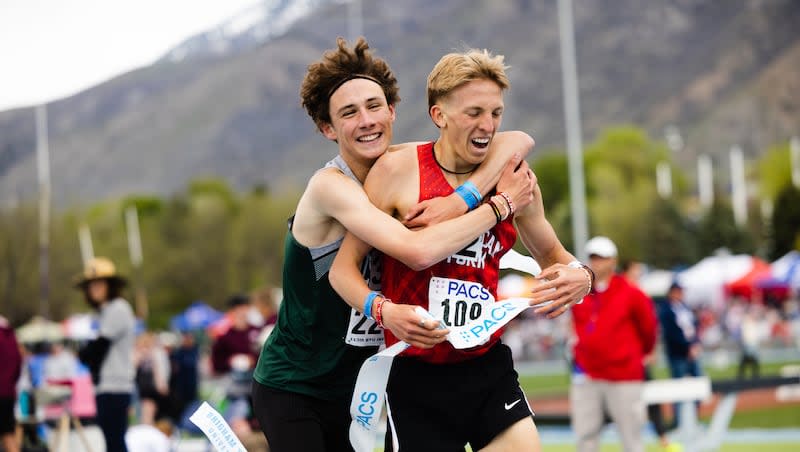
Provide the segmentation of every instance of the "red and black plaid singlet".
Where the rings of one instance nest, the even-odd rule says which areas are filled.
[[[429,309],[428,302],[429,283],[432,277],[449,278],[480,283],[496,298],[499,273],[499,260],[516,242],[516,233],[511,217],[484,233],[468,246],[427,269],[418,272],[409,268],[399,261],[387,255],[383,256],[382,293],[396,303],[414,304]],[[433,143],[418,145],[417,151],[420,179],[420,201],[451,194],[455,189],[448,183],[433,157]],[[466,350],[457,350],[447,341],[431,349],[424,350],[413,347],[403,352],[403,356],[413,356],[432,363],[448,363],[461,361],[482,355],[494,344],[498,341],[503,332],[502,329],[493,335],[490,341],[482,346]],[[387,328],[385,335],[387,347],[399,341]]]

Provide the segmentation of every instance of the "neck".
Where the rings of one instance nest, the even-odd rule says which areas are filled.
[[[361,183],[363,185],[369,171],[374,164],[376,160],[363,160],[352,157],[347,155],[341,152],[340,154],[347,165],[356,177]]]
[[[477,168],[480,164],[459,164],[459,159],[456,153],[446,150],[446,146],[440,141],[435,141],[433,148],[433,156],[435,161],[441,170],[448,175],[456,176],[456,178],[459,182],[463,179],[466,180]]]

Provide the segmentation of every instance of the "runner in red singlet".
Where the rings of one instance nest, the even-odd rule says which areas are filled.
[[[473,450],[539,451],[540,444],[532,413],[518,383],[509,348],[499,341],[500,331],[487,344],[469,350],[455,350],[448,341],[431,347],[411,347],[400,355],[393,364],[387,388],[388,410],[395,451],[462,451],[468,442]],[[449,327],[460,326],[479,315],[496,297],[500,258],[516,242],[516,233],[544,270],[531,299],[532,306],[551,299],[554,303],[535,309],[552,317],[562,314],[591,289],[591,273],[562,246],[544,215],[539,186],[534,186],[534,202],[518,212],[501,192],[486,198],[498,217],[496,225],[462,250],[425,269],[409,267],[389,257],[384,257],[381,298],[371,304],[370,314],[383,322],[388,345],[399,339],[414,344],[425,331],[438,326],[436,322],[396,315],[402,305],[420,305]],[[486,50],[444,55],[428,77],[428,95],[431,117],[441,133],[435,143],[428,143],[385,154],[376,162],[363,185],[375,206],[401,219],[415,203],[437,196],[447,196],[486,160],[490,142],[499,129],[504,107],[503,92],[509,85],[502,56],[493,56]],[[369,289],[359,280],[358,265],[370,247],[348,234],[330,272],[331,285],[355,308],[363,310]]]

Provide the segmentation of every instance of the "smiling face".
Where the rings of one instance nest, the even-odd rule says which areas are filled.
[[[395,107],[388,104],[382,88],[371,80],[356,78],[346,82],[331,95],[329,103],[331,122],[322,124],[320,128],[326,137],[338,142],[340,152],[345,159],[353,159],[363,162],[373,162],[385,152],[391,143],[392,135],[392,125],[395,118]]]
[[[500,127],[504,108],[503,97],[503,90],[496,82],[486,79],[478,79],[464,84],[455,89],[431,107],[430,113],[433,120],[440,129],[440,143],[442,155],[437,155],[443,165],[455,171],[467,170],[482,162],[486,157],[491,139]]]

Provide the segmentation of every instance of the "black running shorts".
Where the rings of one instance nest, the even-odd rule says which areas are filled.
[[[327,401],[301,394],[274,389],[253,381],[252,395],[254,411],[260,427],[267,439],[270,452],[353,452],[349,438],[350,415],[349,410],[350,400],[342,401]]]
[[[514,369],[510,348],[499,342],[482,356],[463,362],[451,364],[431,364],[412,358],[397,357],[393,364],[387,388],[387,400],[392,431],[401,451],[421,452],[425,451],[440,452],[464,451],[464,447],[468,442],[473,450],[478,450],[486,446],[499,434],[520,420],[533,415],[518,381],[518,375]]]

